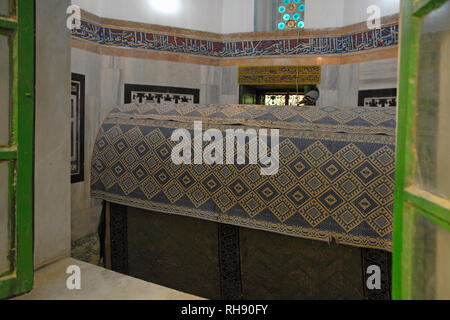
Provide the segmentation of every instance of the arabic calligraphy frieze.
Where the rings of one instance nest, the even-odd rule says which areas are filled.
[[[399,40],[399,25],[395,24],[376,29],[343,36],[313,37],[298,38],[292,39],[260,40],[221,41],[205,40],[150,32],[136,31],[102,26],[98,24],[86,21],[81,21],[81,28],[72,30],[73,37],[90,41],[102,45],[117,47],[149,50],[197,55],[208,57],[230,58],[235,57],[276,56],[311,55],[330,55],[354,53],[380,48],[384,48],[397,45]]]

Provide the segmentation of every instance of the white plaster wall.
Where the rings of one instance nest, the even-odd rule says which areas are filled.
[[[319,98],[316,105],[325,106],[333,106],[337,105],[338,101],[338,90],[337,86],[340,66],[338,65],[323,65],[322,68],[321,79],[321,83],[318,87],[320,92]]]
[[[333,28],[338,27],[342,27],[344,24],[343,18],[344,16],[344,3],[350,0],[305,0],[305,28],[310,29]]]
[[[165,14],[157,11],[152,5],[152,0],[99,0],[95,1],[89,0],[72,0],[72,3],[78,5],[83,9],[99,16],[117,19],[170,26],[219,33],[252,32],[254,29],[254,2],[259,0],[157,0],[160,1],[174,1],[179,3],[178,9],[171,14]]]
[[[376,5],[380,7],[381,11],[381,16],[387,16],[399,13],[400,7],[400,0],[305,0],[305,28],[312,29],[331,28],[340,27],[362,22],[368,18],[367,9],[370,5]]]
[[[383,60],[371,61],[360,63],[359,72],[359,90],[380,89],[395,88],[397,87],[398,73],[398,58],[388,59]]]
[[[221,33],[227,33],[254,32],[254,16],[255,2],[260,0],[223,0],[222,17],[222,26]]]
[[[381,16],[387,16],[399,13],[400,9],[400,0],[344,0],[345,4],[345,8],[344,12],[343,21],[344,25],[349,25],[361,22],[366,21],[368,16],[367,12],[367,8],[372,5],[376,5],[380,7],[381,11]]]
[[[61,258],[70,257],[70,209],[71,201],[70,178],[70,78],[71,38],[69,30],[65,26],[66,21],[65,11],[71,0],[48,0],[36,2],[36,68],[35,127],[34,218],[34,266],[37,268]]]
[[[223,4],[222,0],[94,0],[72,0],[72,3],[80,6],[81,8],[100,16],[109,18],[168,26],[220,33],[222,32],[222,20]],[[166,14],[156,10],[152,5],[152,1],[158,1],[162,3],[174,3],[178,4],[177,9]]]
[[[342,107],[353,106],[357,106],[358,102],[358,91],[363,90],[382,89],[397,88],[397,78],[398,58],[388,59],[351,64],[341,65],[326,65],[322,66],[322,80],[319,86],[320,96],[317,104],[324,106],[337,105]]]
[[[102,106],[101,85],[102,85],[100,72],[101,68],[101,56],[97,54],[72,48],[72,59],[71,64],[73,72],[85,75],[85,144],[84,148],[85,162],[84,182],[71,184],[71,192],[72,196],[71,207],[71,227],[72,241],[75,241],[85,236],[96,233],[101,211],[101,200],[92,199],[89,195],[90,191],[90,165],[91,157],[95,136],[106,112]]]
[[[255,1],[263,0],[125,0],[72,0],[72,3],[78,5],[85,10],[103,17],[191,29],[210,32],[222,33],[253,32],[254,28]],[[368,17],[367,8],[371,5],[378,5],[381,9],[381,16],[387,16],[399,13],[400,0],[305,0],[306,9],[305,18],[305,27],[309,29],[336,28],[365,21]],[[173,1],[178,3],[178,9],[169,14],[158,12],[152,5],[152,1],[160,1],[169,3]],[[265,5],[272,7],[271,2],[265,1]],[[273,24],[269,21],[268,25]]]
[[[79,6],[86,11],[87,11],[98,16],[102,16],[103,12],[102,10],[103,4],[104,4],[102,0],[71,0],[71,3]]]

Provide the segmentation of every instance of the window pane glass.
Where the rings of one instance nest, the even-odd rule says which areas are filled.
[[[298,106],[303,99],[304,97],[304,95],[289,95],[289,105],[294,106]]]
[[[287,104],[286,103],[286,99],[285,95],[266,95],[265,98],[265,105],[278,105],[278,106]]]
[[[9,172],[8,167],[8,163],[4,161],[0,163],[0,274],[3,274],[9,270],[9,262],[8,258],[9,246],[9,237],[8,218],[9,214],[8,209],[8,176]]]
[[[10,88],[10,64],[9,59],[10,55],[8,37],[4,35],[0,34],[0,145],[7,145],[9,141],[9,122]]]
[[[442,227],[421,215],[416,213],[414,217],[413,254],[413,277],[412,279],[414,299],[450,299],[450,266],[450,231]]]
[[[418,83],[417,124],[416,128],[417,154],[416,183],[419,187],[450,200],[450,181],[449,177],[450,167],[450,74],[450,1],[446,1],[440,8],[434,10],[424,18],[419,58]]]
[[[9,15],[9,0],[0,0],[0,15],[7,16]]]

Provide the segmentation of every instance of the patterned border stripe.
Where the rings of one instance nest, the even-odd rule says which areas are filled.
[[[307,37],[303,38],[288,39],[221,41],[204,40],[171,35],[109,27],[88,21],[81,20],[81,29],[74,29],[72,33],[73,37],[104,45],[115,47],[151,50],[155,51],[187,54],[210,57],[230,58],[235,57],[278,56],[284,56],[305,55],[309,56],[332,55],[338,55],[361,52],[381,48],[386,48],[398,45],[399,39],[399,24],[384,26],[379,29],[369,30],[348,35],[338,36]]]

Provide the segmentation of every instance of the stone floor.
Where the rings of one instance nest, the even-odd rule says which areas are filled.
[[[67,258],[43,268],[35,272],[34,289],[28,294],[15,298],[19,300],[200,300],[201,298],[127,276],[87,263],[71,258]],[[66,283],[69,276],[71,275],[66,273],[67,268],[72,265],[79,266],[81,271],[81,290],[68,290]]]

